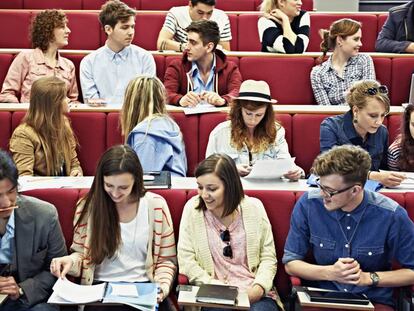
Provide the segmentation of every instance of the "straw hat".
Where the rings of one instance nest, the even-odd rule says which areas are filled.
[[[271,99],[269,85],[264,81],[246,80],[241,84],[239,92],[239,96],[234,98],[235,99],[244,100],[248,100],[261,102],[265,102],[274,104],[278,101]]]

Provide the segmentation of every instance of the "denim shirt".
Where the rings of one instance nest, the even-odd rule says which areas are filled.
[[[213,55],[213,61],[209,76],[205,84],[202,78],[201,74],[196,62],[192,62],[192,66],[190,74],[192,78],[193,84],[193,91],[198,94],[200,94],[205,91],[209,91],[211,92],[215,90],[214,87],[214,79],[216,67],[216,58],[214,54]]]
[[[409,218],[405,209],[400,206],[394,201],[378,193],[365,190],[363,200],[359,206],[349,213],[338,210],[330,212],[325,209],[319,189],[315,189],[304,194],[296,204],[291,218],[290,229],[285,246],[283,260],[284,265],[293,260],[303,260],[310,249],[318,265],[333,265],[339,258],[348,257],[355,258],[359,263],[363,272],[386,271],[392,270],[392,263],[395,259],[403,268],[414,269],[414,224]],[[393,305],[392,288],[359,286],[329,281],[318,281],[315,285],[322,288],[359,293],[365,293],[372,302]]]
[[[364,149],[370,154],[372,162],[371,170],[387,169],[388,130],[382,124],[374,134],[368,133],[365,142],[362,138],[355,130],[353,123],[352,113],[349,111],[342,115],[330,117],[326,118],[321,124],[320,129],[320,153],[330,149],[334,146],[338,146],[348,144],[359,146]]]
[[[0,264],[8,264],[12,263],[13,259],[13,248],[15,232],[15,221],[14,212],[13,210],[6,225],[6,230],[5,234],[1,237],[0,242]]]

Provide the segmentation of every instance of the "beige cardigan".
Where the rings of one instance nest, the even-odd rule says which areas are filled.
[[[273,236],[270,223],[263,205],[259,199],[246,196],[240,204],[240,208],[244,226],[246,232],[247,258],[249,270],[255,275],[254,283],[263,287],[266,293],[272,289],[277,267],[277,262]],[[214,279],[214,265],[209,247],[203,211],[195,208],[198,204],[199,196],[195,196],[188,201],[184,208],[180,224],[180,228],[178,246],[178,260],[181,273],[187,275],[191,284],[216,283],[220,281]],[[278,304],[282,305],[278,297]]]
[[[164,297],[168,296],[172,284],[175,277],[176,269],[176,251],[174,234],[171,216],[166,201],[160,195],[148,192],[144,195],[148,202],[148,219],[150,227],[148,240],[153,242],[148,244],[146,265],[147,277],[153,282],[158,283],[164,293]],[[77,277],[81,276],[81,284],[86,285],[92,284],[94,277],[95,265],[90,262],[90,258],[88,252],[88,248],[90,241],[91,227],[88,222],[83,222],[75,229],[73,242],[71,248],[72,252],[70,256],[73,260],[73,264],[69,274]],[[74,224],[77,222],[84,207],[85,200],[81,200],[77,207],[74,219]]]

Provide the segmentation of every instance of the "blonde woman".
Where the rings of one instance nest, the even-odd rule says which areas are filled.
[[[180,129],[173,119],[168,114],[166,108],[166,91],[161,81],[157,77],[143,76],[139,76],[129,82],[125,94],[124,102],[121,114],[121,120],[122,134],[126,137],[125,142],[134,149],[138,156],[142,165],[144,172],[165,170],[176,176],[186,176],[187,166],[187,162],[184,144]]]
[[[261,10],[265,15],[258,20],[258,28],[260,41],[262,44],[262,52],[269,52],[290,54],[295,53],[302,53],[306,51],[309,42],[310,22],[309,13],[301,10],[302,0],[262,0]]]
[[[82,176],[82,170],[76,154],[76,139],[73,133],[69,120],[65,115],[68,111],[68,103],[69,99],[66,96],[66,89],[65,82],[58,78],[53,76],[40,78],[33,83],[31,92],[29,109],[21,124],[15,129],[10,140],[10,150],[17,167],[20,175],[61,176]]]

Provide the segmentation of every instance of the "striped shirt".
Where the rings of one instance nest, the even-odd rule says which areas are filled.
[[[398,138],[388,147],[387,161],[388,169],[394,171],[400,171],[399,162],[402,150],[401,145],[401,140],[402,139]]]
[[[345,105],[346,101],[345,96],[348,89],[354,82],[366,79],[370,79],[375,80],[376,78],[374,65],[371,56],[364,54],[359,54],[350,58],[345,66],[343,73],[343,76],[338,75],[337,71],[333,68],[331,55],[326,62],[314,67],[311,72],[311,82],[314,96],[318,105]]]
[[[189,6],[181,6],[179,7],[172,7],[167,14],[163,27],[174,35],[173,39],[178,42],[185,43],[187,42],[187,33],[185,29],[193,22],[189,13]],[[230,24],[229,19],[225,12],[218,9],[214,9],[212,14],[210,20],[215,21],[218,25],[220,32],[220,41],[230,41],[232,38]]]
[[[305,11],[301,11],[300,14],[293,19],[290,25],[292,30],[297,36],[295,44],[292,44],[287,38],[283,36],[283,29],[281,25],[273,20],[263,17],[258,20],[258,29],[260,41],[262,44],[262,52],[269,52],[290,54],[297,53],[302,53],[306,51],[309,42],[310,22],[310,15]]]

